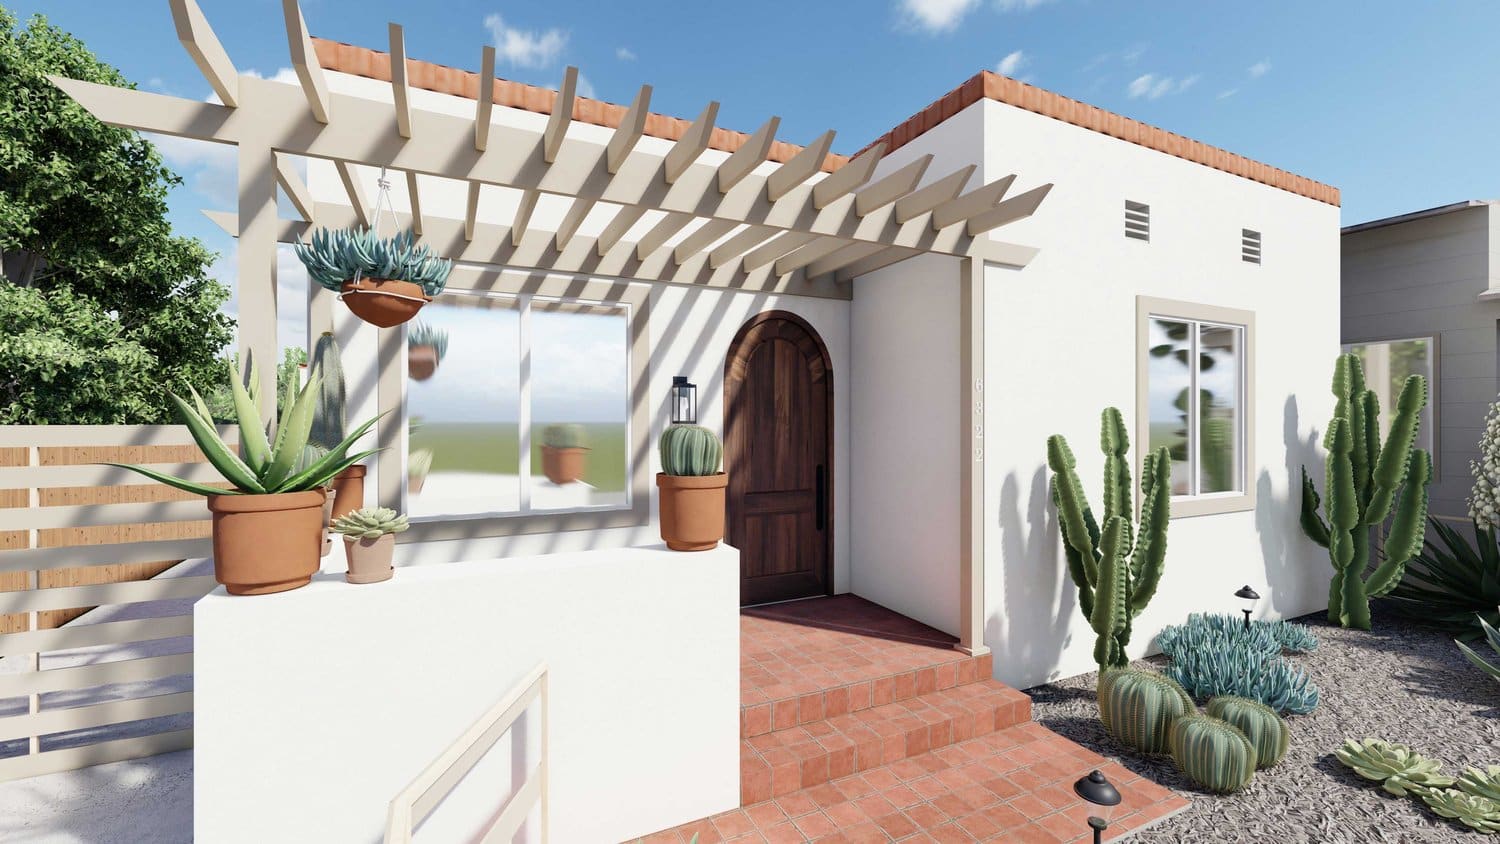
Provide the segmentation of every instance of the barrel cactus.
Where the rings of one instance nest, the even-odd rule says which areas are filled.
[[[352,539],[377,539],[384,535],[402,532],[410,528],[406,517],[389,508],[376,507],[354,510],[334,520],[332,527],[334,531]]]
[[[1105,455],[1102,529],[1087,500],[1075,469],[1076,459],[1063,435],[1052,435],[1047,442],[1048,464],[1053,473],[1053,498],[1059,514],[1059,527],[1070,574],[1078,590],[1080,607],[1096,634],[1095,661],[1103,668],[1128,666],[1126,653],[1133,618],[1141,613],[1154,595],[1162,574],[1169,520],[1171,457],[1165,446],[1144,457],[1142,503],[1138,528],[1132,524],[1132,482],[1128,459],[1129,437],[1119,409],[1106,408],[1101,415],[1101,447]]]
[[[1454,778],[1442,774],[1440,763],[1417,754],[1408,746],[1372,738],[1363,741],[1347,740],[1335,752],[1336,758],[1364,778],[1380,782],[1384,791],[1397,796],[1405,796],[1411,792],[1421,793],[1431,789],[1451,787],[1455,782]]]
[[[1257,764],[1256,750],[1245,734],[1237,728],[1217,718],[1194,713],[1183,716],[1174,722],[1169,733],[1169,744],[1173,758],[1180,770],[1198,785],[1213,792],[1227,793],[1239,790],[1251,781]]]
[[[1409,376],[1402,387],[1384,446],[1380,445],[1378,430],[1379,402],[1375,391],[1367,388],[1360,358],[1346,353],[1337,359],[1332,388],[1338,403],[1325,435],[1327,492],[1326,520],[1319,514],[1320,498],[1304,466],[1302,472],[1301,524],[1306,534],[1328,550],[1334,571],[1329,590],[1328,621],[1357,629],[1370,630],[1370,599],[1390,593],[1402,579],[1407,562],[1422,551],[1432,466],[1429,453],[1415,446],[1421,411],[1428,401],[1427,381],[1420,375]],[[1382,524],[1394,513],[1383,544],[1384,557],[1368,576],[1371,528]]]
[[[658,443],[663,473],[669,476],[684,477],[706,476],[718,474],[722,460],[722,443],[711,430],[697,425],[678,424],[670,426],[663,431]]]
[[[1206,708],[1206,713],[1235,727],[1244,733],[1256,750],[1257,767],[1262,769],[1271,767],[1281,761],[1289,747],[1290,733],[1286,721],[1274,710],[1259,701],[1233,696],[1222,696],[1211,699]]]
[[[1147,753],[1163,753],[1167,751],[1167,737],[1172,723],[1180,717],[1196,711],[1193,701],[1182,687],[1166,676],[1153,672],[1130,669],[1110,669],[1101,673],[1098,684],[1098,700],[1101,720],[1108,733],[1125,744]]]

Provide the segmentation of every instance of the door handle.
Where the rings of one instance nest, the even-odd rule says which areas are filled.
[[[815,526],[818,531],[825,531],[827,520],[827,489],[826,468],[824,464],[819,464],[816,468],[816,481]]]

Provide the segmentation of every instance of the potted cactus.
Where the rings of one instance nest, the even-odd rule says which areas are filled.
[[[380,237],[370,228],[356,229],[322,229],[315,231],[309,243],[296,243],[294,250],[312,278],[327,289],[335,291],[354,314],[364,321],[380,327],[391,327],[408,321],[428,302],[442,291],[453,262],[436,257],[427,246],[416,246],[414,233],[409,229],[389,239]]]
[[[395,542],[395,534],[407,530],[409,526],[406,516],[388,508],[361,508],[346,514],[334,522],[333,529],[344,536],[348,567],[346,579],[349,583],[364,584],[379,582],[390,579],[393,573],[392,560]]]
[[[669,548],[678,551],[701,551],[713,549],[724,535],[727,474],[721,471],[722,443],[712,431],[698,425],[676,424],[668,427],[659,438],[659,449],[663,472],[656,474],[660,493],[659,510],[661,535]]]
[[[576,482],[582,478],[589,449],[585,445],[583,426],[576,424],[555,424],[546,426],[543,430],[542,460],[543,472],[552,483],[559,485]]]
[[[407,489],[409,495],[415,495],[421,492],[427,476],[430,471],[433,459],[433,452],[429,449],[419,449],[411,451],[408,455],[407,466]]]
[[[308,437],[310,445],[327,450],[333,449],[344,439],[346,431],[346,389],[339,348],[331,333],[324,332],[316,342],[311,360],[309,376],[317,379],[313,420],[313,424]],[[329,510],[328,522],[350,511],[364,506],[364,481],[368,468],[358,462],[345,468],[332,479],[333,501]]]
[[[412,380],[425,381],[431,378],[440,362],[445,355],[448,341],[448,333],[444,330],[418,321],[409,330],[407,336],[408,355],[407,359],[409,376]]]
[[[173,394],[168,394],[198,447],[231,487],[227,489],[182,479],[146,467],[111,463],[182,490],[206,496],[213,523],[213,549],[215,577],[232,595],[256,595],[284,591],[306,585],[319,567],[320,550],[324,537],[326,488],[337,473],[372,454],[375,450],[349,454],[348,449],[376,423],[372,417],[320,457],[306,451],[320,383],[315,375],[298,392],[294,383],[287,384],[274,430],[263,425],[257,403],[258,373],[252,358],[246,382],[230,367],[229,378],[239,433],[239,454],[220,439],[206,404],[190,386],[192,404]]]

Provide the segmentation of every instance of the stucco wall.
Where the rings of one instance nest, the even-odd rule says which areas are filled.
[[[1495,235],[1500,219],[1493,206],[1480,206],[1342,236],[1342,337],[1345,343],[1436,335],[1439,355],[1436,383],[1436,475],[1431,490],[1430,511],[1443,515],[1467,517],[1466,500],[1473,482],[1467,466],[1478,454],[1477,444],[1487,409],[1497,392],[1496,344],[1500,302],[1480,302],[1477,298],[1500,271],[1500,246]]]

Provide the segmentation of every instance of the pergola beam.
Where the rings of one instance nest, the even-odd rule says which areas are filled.
[[[817,239],[817,235],[788,231],[747,252],[742,259],[744,270],[755,270],[772,263],[784,255]]]
[[[719,106],[719,102],[710,102],[669,151],[664,159],[664,179],[669,184],[673,184],[691,167],[701,153],[707,149],[713,130]]]
[[[646,120],[649,115],[649,107],[652,90],[651,85],[643,85],[608,143],[606,149],[606,168],[611,175],[618,173],[625,160],[643,134]]]
[[[727,193],[767,159],[775,140],[775,133],[779,127],[780,117],[773,116],[764,124],[733,153],[719,165],[717,172],[717,185],[720,193]]]
[[[775,229],[762,226],[749,226],[713,249],[709,256],[709,265],[714,268],[722,267],[779,232]]]
[[[579,69],[574,66],[568,66],[565,71],[564,79],[552,108],[543,136],[543,158],[549,164],[554,163],[565,138],[568,127],[572,119]]]
[[[806,276],[811,279],[825,276],[876,253],[886,249],[878,244],[856,243],[846,245],[837,251],[807,265],[805,269]]]
[[[614,217],[606,226],[597,240],[597,250],[600,257],[605,256],[644,215],[647,209],[641,206],[622,206],[617,211]]]
[[[297,0],[283,0],[283,9],[291,59],[312,115],[319,123],[328,124],[330,120],[330,98],[322,68],[319,64],[303,17]]]
[[[813,207],[819,210],[864,185],[870,179],[884,154],[885,144],[879,143],[822,180],[815,185],[813,191]]]
[[[529,231],[530,221],[540,197],[540,192],[533,190],[528,190],[523,192],[516,211],[511,229],[511,236],[512,246],[519,247],[524,236]]]
[[[391,80],[395,114],[398,132],[404,138],[411,138],[411,121],[410,98],[404,42],[403,27],[399,24],[392,22],[388,24],[391,71]]]
[[[931,217],[931,225],[936,230],[967,220],[994,207],[1003,197],[1017,177],[1013,174],[984,185],[934,208]]]
[[[482,186],[480,182],[468,182],[465,208],[464,227],[466,241],[472,241],[477,220],[479,200]]]
[[[642,236],[636,247],[636,252],[638,259],[645,260],[662,247],[669,239],[680,231],[694,218],[690,215],[679,213],[668,213],[663,219],[659,221]]]
[[[769,175],[766,182],[767,196],[770,201],[775,202],[785,195],[793,188],[805,182],[821,170],[824,161],[829,153],[835,134],[835,130],[828,130]]]
[[[238,72],[195,0],[171,0],[171,10],[179,40],[223,104],[235,108],[238,104]]]
[[[921,181],[934,158],[933,154],[926,154],[882,178],[855,194],[855,214],[862,218],[896,201],[916,188]]]
[[[913,218],[930,211],[956,197],[977,169],[977,165],[970,164],[896,200],[894,220],[898,224],[904,224]]]
[[[814,262],[846,247],[849,243],[839,238],[825,237],[813,241],[777,259],[774,268],[774,275],[783,276],[796,270],[806,267]]]
[[[564,250],[590,212],[595,206],[595,200],[579,198],[575,200],[571,205],[560,222],[556,234],[556,248],[560,251]]]
[[[417,174],[408,170],[405,175],[407,186],[408,200],[410,208],[410,224],[415,234],[419,236],[423,236],[423,220]]]
[[[311,222],[313,218],[313,200],[309,190],[296,170],[290,156],[276,152],[275,161],[277,181],[284,195],[295,208],[303,220]]]
[[[1050,183],[1033,189],[999,203],[992,209],[969,219],[966,228],[967,234],[972,237],[977,237],[993,229],[1030,216],[1037,210],[1054,185]]]
[[[481,69],[476,105],[476,113],[474,125],[474,148],[481,152],[486,151],[490,132],[494,98],[496,51],[495,47],[486,45],[482,50]]]
[[[686,237],[674,248],[674,260],[679,264],[700,253],[710,245],[737,227],[735,222],[724,220],[709,220]]]
[[[335,165],[344,189],[356,216],[362,226],[369,227],[373,222],[370,215],[369,206],[362,187],[359,182],[352,163],[345,161],[336,161]]]

